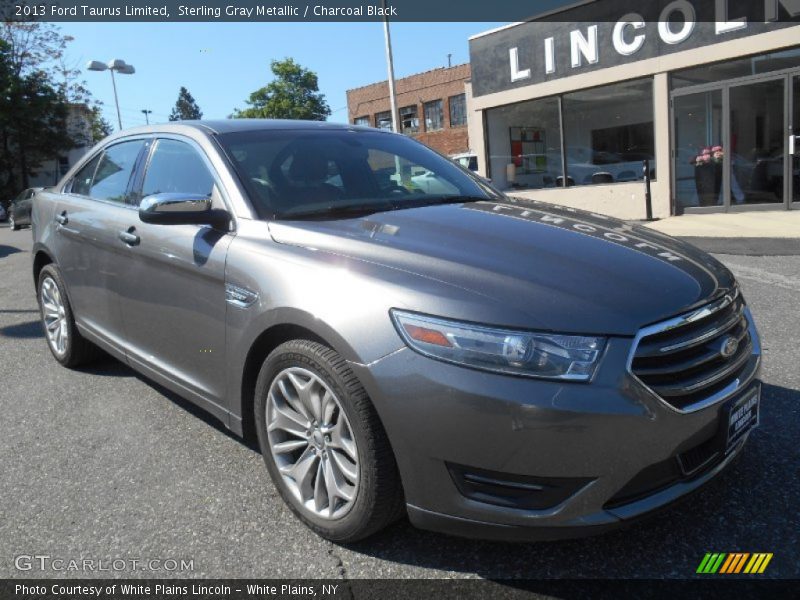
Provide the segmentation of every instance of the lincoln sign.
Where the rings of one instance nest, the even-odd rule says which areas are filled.
[[[474,38],[470,42],[473,94],[478,96],[653,57],[761,33],[798,24],[800,20],[800,0],[679,0],[649,2],[632,13],[630,3],[614,0],[597,0],[588,4]]]

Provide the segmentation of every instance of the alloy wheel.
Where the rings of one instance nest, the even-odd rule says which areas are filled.
[[[357,497],[360,473],[357,447],[350,424],[337,396],[322,379],[307,369],[292,367],[279,372],[272,381],[266,403],[266,420],[268,439],[271,453],[285,484],[300,504],[317,517],[329,520],[338,519],[349,513]]]
[[[50,345],[56,354],[62,355],[66,352],[69,339],[69,332],[65,306],[61,293],[56,283],[51,277],[46,277],[41,285],[40,297],[46,336]]]

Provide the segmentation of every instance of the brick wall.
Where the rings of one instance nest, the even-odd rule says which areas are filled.
[[[419,132],[412,136],[442,153],[450,155],[469,151],[470,147],[467,124],[451,128],[449,97],[465,93],[465,83],[470,77],[471,72],[469,63],[447,68],[439,68],[400,79],[395,82],[398,109],[413,105],[417,107],[417,116],[419,120]],[[348,112],[349,122],[353,123],[358,117],[368,117],[370,126],[376,126],[375,114],[390,110],[388,81],[384,81],[347,91]],[[443,117],[443,128],[435,131],[425,131],[424,103],[438,99],[442,101]]]

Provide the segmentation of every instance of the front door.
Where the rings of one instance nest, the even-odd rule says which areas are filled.
[[[789,154],[789,175],[790,188],[789,192],[791,200],[793,204],[793,208],[800,209],[800,75],[792,77],[792,96],[791,101],[792,109],[790,115],[791,122],[790,127]]]
[[[672,96],[673,157],[672,182],[676,213],[719,211],[732,212],[746,210],[800,208],[800,99],[800,76],[795,69],[784,73],[742,78],[717,84],[707,84],[676,90]]]
[[[134,212],[127,226],[132,236],[128,264],[122,277],[120,300],[128,347],[128,359],[157,379],[164,378],[198,400],[220,405],[225,395],[225,325],[226,307],[224,282],[226,254],[234,234],[199,225],[162,225],[142,223]],[[163,137],[155,142],[140,186],[139,198],[158,193],[182,193],[214,196],[217,192],[216,180],[200,149],[188,141]]]
[[[730,87],[730,107],[729,156],[726,161],[729,175],[729,206],[735,209],[745,206],[756,206],[775,209],[782,208],[785,202],[784,178],[786,130],[785,98],[786,94],[786,77],[736,85]]]

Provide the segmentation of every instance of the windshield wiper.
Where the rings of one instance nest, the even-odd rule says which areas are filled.
[[[379,212],[393,210],[397,207],[391,204],[380,205],[356,205],[334,206],[305,211],[290,212],[277,215],[280,220],[293,220],[316,219],[324,220],[342,218],[352,218],[361,216],[365,216]]]
[[[332,206],[305,211],[289,212],[277,215],[280,220],[297,220],[316,219],[320,220],[361,217],[381,212],[386,212],[418,208],[428,206],[469,203],[491,201],[492,198],[476,196],[440,196],[438,197],[429,197],[404,199],[398,199],[387,203],[371,205],[367,204],[336,206]]]
[[[463,195],[465,196],[444,196],[432,199],[432,204],[442,204],[465,203],[484,202],[491,201],[491,197],[473,196]]]
[[[409,209],[430,206],[453,204],[460,204],[491,201],[490,197],[470,196],[466,195],[462,196],[457,196],[452,196],[424,197],[404,202],[400,202],[395,205],[395,209]]]

